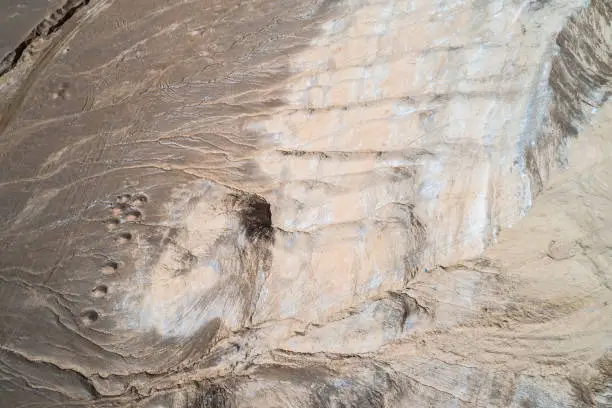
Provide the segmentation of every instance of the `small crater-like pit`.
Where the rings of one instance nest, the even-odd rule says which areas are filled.
[[[97,298],[101,298],[105,297],[108,293],[108,287],[105,285],[99,285],[92,289],[92,297]]]
[[[129,194],[122,194],[117,196],[117,203],[123,204],[127,203],[131,200],[132,196]]]
[[[106,225],[109,230],[112,230],[118,227],[121,222],[121,220],[117,217],[113,217],[111,218],[106,220],[105,223]]]
[[[125,244],[132,240],[132,234],[128,232],[123,232],[119,234],[117,238],[117,242],[120,244]]]
[[[120,203],[113,205],[111,209],[111,212],[113,216],[118,216],[125,212],[125,211],[129,209],[129,207],[127,204],[123,203]]]
[[[133,205],[138,206],[146,204],[148,201],[148,197],[142,194],[138,194],[133,197]]]
[[[133,209],[130,210],[125,213],[125,220],[128,222],[135,222],[140,220],[142,216],[142,214],[139,210]]]
[[[111,275],[117,272],[118,268],[118,263],[113,261],[109,261],[103,266],[101,270],[104,275]]]
[[[81,321],[84,326],[89,326],[98,320],[99,316],[98,312],[94,310],[87,310],[83,312],[82,312],[80,317]]]

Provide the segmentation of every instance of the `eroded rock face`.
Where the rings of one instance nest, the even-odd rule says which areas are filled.
[[[265,407],[399,407],[412,406],[543,407],[606,406],[612,403],[612,307],[610,262],[611,152],[610,58],[612,4],[606,0],[582,4],[555,2],[283,1],[98,1],[65,4],[61,24],[31,41],[30,56],[17,59],[2,78],[0,130],[1,328],[2,404],[8,406]]]

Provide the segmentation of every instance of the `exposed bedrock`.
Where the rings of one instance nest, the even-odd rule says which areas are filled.
[[[14,51],[0,81],[0,356],[0,406],[170,407],[552,407],[609,406],[612,402],[612,251],[612,139],[612,107],[605,103],[611,91],[612,2],[553,1],[264,1],[93,0],[69,3]]]

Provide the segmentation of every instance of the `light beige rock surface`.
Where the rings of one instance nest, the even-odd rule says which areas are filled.
[[[612,106],[607,102],[611,80],[612,4],[607,0],[578,3],[567,1],[402,1],[398,0],[239,2],[93,0],[83,5],[51,35],[37,40],[0,82],[0,280],[0,355],[2,406],[287,407],[564,407],[612,405],[611,209]]]

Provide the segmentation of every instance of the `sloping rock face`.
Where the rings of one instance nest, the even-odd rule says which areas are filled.
[[[79,0],[69,2],[65,4],[60,0],[31,0],[25,3],[15,2],[11,0],[0,0],[0,7],[2,13],[0,20],[0,75],[4,74],[16,64],[31,43],[41,35],[47,35],[57,27],[61,26],[61,22],[66,16],[66,12],[74,9],[75,5]]]
[[[604,407],[612,405],[612,138],[612,106],[605,103],[611,91],[612,2],[608,1],[445,1],[356,0],[264,1],[93,0],[66,3],[50,29],[35,31],[13,54],[0,83],[0,317],[0,406],[5,407],[371,407]]]

